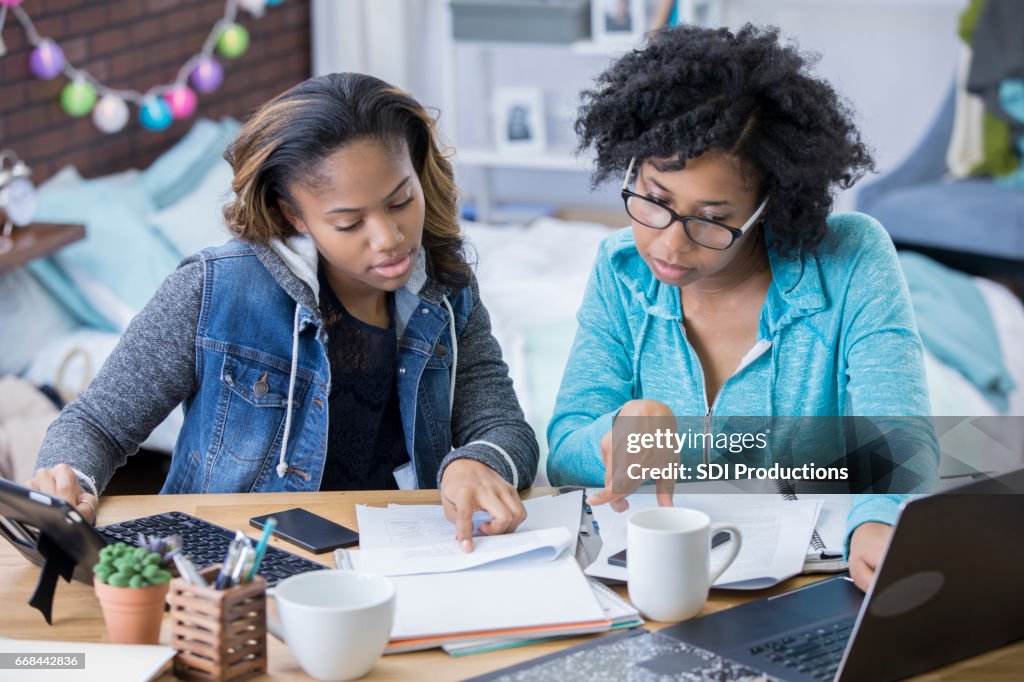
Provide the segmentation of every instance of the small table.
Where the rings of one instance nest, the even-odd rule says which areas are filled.
[[[27,226],[14,229],[11,235],[12,247],[8,250],[0,252],[0,274],[19,267],[36,258],[46,256],[69,244],[83,239],[86,234],[84,225],[78,224],[33,223]]]

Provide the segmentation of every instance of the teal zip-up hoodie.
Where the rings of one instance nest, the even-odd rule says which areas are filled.
[[[702,369],[696,352],[686,338],[679,288],[659,282],[640,256],[628,227],[603,241],[577,317],[579,326],[548,430],[548,477],[553,485],[603,486],[604,476],[599,443],[624,402],[644,397],[668,404],[678,416],[870,416],[927,417],[929,408],[920,338],[915,325],[908,290],[891,240],[878,221],[860,213],[831,215],[827,236],[816,249],[788,259],[768,249],[773,278],[760,317],[758,340],[732,377],[723,384],[713,405],[708,405]],[[908,464],[922,481],[937,478],[938,444],[926,420],[908,420],[914,456]],[[894,524],[903,495],[856,495],[848,521],[848,534],[865,521]],[[811,461],[794,451],[791,462],[798,464]]]

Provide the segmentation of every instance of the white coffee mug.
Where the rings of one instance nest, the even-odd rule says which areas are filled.
[[[267,596],[275,600],[280,621],[268,612],[267,625],[272,634],[286,643],[304,671],[314,679],[335,681],[356,679],[367,674],[383,652],[389,640],[392,626],[396,591],[393,583],[385,577],[343,570],[318,570],[289,577],[267,591]]]
[[[707,599],[710,587],[736,558],[741,546],[741,532],[733,525],[717,523],[712,524],[707,514],[696,510],[676,507],[663,507],[635,512],[629,518],[627,524],[627,554],[628,594],[633,604],[647,618],[658,621],[680,621],[693,617],[701,611]],[[728,531],[732,536],[727,559],[712,572],[710,562],[710,538],[719,531]]]

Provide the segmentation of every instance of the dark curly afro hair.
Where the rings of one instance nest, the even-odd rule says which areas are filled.
[[[663,170],[680,170],[688,160],[714,148],[733,155],[760,178],[762,191],[770,198],[764,214],[766,240],[786,254],[818,245],[827,233],[826,218],[832,208],[835,187],[849,188],[875,165],[852,120],[853,114],[829,84],[808,74],[810,61],[794,47],[780,44],[778,28],[747,25],[734,34],[728,30],[682,26],[666,28],[649,34],[646,45],[623,56],[598,78],[594,88],[584,91],[575,126],[581,152],[593,146],[597,155],[593,186],[625,172],[630,160],[671,159]]]

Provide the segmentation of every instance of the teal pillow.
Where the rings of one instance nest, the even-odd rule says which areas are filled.
[[[29,268],[54,296],[88,326],[109,331],[119,327],[113,322],[120,316],[103,310],[107,296],[91,297],[75,284],[76,275],[84,276],[105,289],[124,305],[136,311],[140,310],[154,293],[162,281],[177,265],[180,257],[146,224],[146,216],[155,209],[151,200],[137,179],[131,174],[104,179],[44,186],[40,188],[36,220],[40,222],[83,223],[86,228],[86,238],[65,247],[46,259],[38,259],[29,264]]]
[[[196,187],[204,176],[223,156],[224,151],[237,135],[241,123],[229,117],[218,122],[207,119],[199,119],[184,137],[155,161],[142,174],[140,185],[158,211],[179,201]]]

